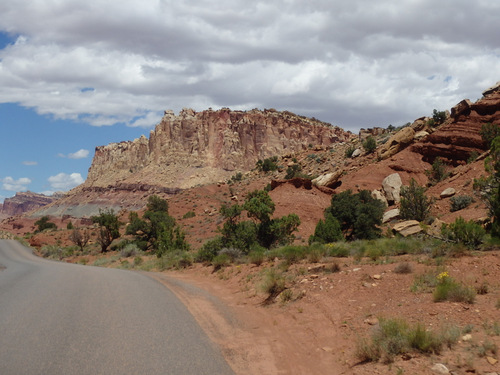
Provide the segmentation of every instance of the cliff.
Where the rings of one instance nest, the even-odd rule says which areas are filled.
[[[149,139],[143,136],[133,141],[118,143],[97,147],[84,187],[91,188],[114,186],[146,185],[173,188],[187,188],[201,184],[211,183],[227,179],[237,171],[251,170],[259,159],[302,151],[313,145],[329,146],[335,143],[349,141],[353,134],[323,122],[290,113],[271,110],[232,111],[226,108],[217,111],[209,110],[197,112],[191,109],[184,109],[177,116],[171,111],[166,111],[161,121],[150,134]]]
[[[0,212],[4,218],[5,217],[20,215],[27,212],[43,207],[55,201],[59,198],[61,198],[61,195],[53,196],[48,196],[41,194],[31,192],[27,191],[28,192],[18,192],[14,197],[5,199],[3,205],[0,205]]]

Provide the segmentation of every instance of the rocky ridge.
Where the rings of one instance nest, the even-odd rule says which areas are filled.
[[[64,194],[56,194],[52,196],[47,196],[43,194],[40,194],[29,191],[25,192],[17,192],[15,196],[10,198],[5,198],[3,205],[0,205],[0,214],[6,217],[20,215],[26,212],[32,211],[45,206],[61,198]]]
[[[255,167],[255,163],[260,159],[306,150],[311,145],[329,146],[335,143],[348,141],[355,136],[351,133],[317,120],[296,115],[289,112],[280,112],[272,109],[268,110],[235,111],[225,108],[217,111],[209,110],[197,112],[191,109],[184,109],[177,116],[171,111],[166,111],[161,121],[150,134],[149,139],[143,136],[133,141],[118,143],[97,147],[84,187],[106,187],[121,184],[142,184],[182,189],[226,179],[238,171],[247,171]]]

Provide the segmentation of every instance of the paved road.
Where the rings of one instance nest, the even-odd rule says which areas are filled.
[[[233,374],[216,347],[210,341],[181,302],[165,286],[145,275],[128,271],[77,265],[49,261],[32,255],[29,249],[14,241],[0,240],[0,375],[41,374],[54,375],[93,374]]]

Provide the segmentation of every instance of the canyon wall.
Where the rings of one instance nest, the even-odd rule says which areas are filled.
[[[271,110],[232,111],[225,108],[217,111],[209,110],[197,112],[191,109],[184,109],[177,116],[171,111],[166,111],[161,121],[151,133],[148,139],[144,136],[133,141],[116,143],[96,148],[94,158],[84,187],[106,187],[121,184],[139,184],[162,186],[173,188],[187,188],[200,184],[215,182],[226,179],[238,171],[251,170],[259,159],[302,151],[312,146],[321,145],[327,147],[335,143],[349,141],[354,135],[339,128],[323,122],[290,113]]]

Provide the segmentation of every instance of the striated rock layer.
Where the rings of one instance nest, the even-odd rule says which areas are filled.
[[[166,111],[161,121],[151,133],[149,139],[144,136],[133,141],[112,144],[95,148],[95,155],[84,187],[103,187],[132,184],[140,184],[173,188],[187,188],[228,178],[237,171],[251,170],[259,159],[305,150],[312,145],[328,146],[338,142],[346,142],[355,136],[351,133],[317,120],[296,115],[285,111],[268,110],[234,111],[225,108],[217,111],[209,110],[197,112],[191,109],[183,109],[177,117],[172,111]]]
[[[26,192],[18,192],[14,197],[5,199],[3,205],[0,205],[0,213],[5,217],[20,215],[25,213],[45,206],[55,201],[61,197],[61,195],[49,196],[28,191]]]
[[[486,123],[491,123],[500,125],[500,85],[497,85],[483,92],[483,98],[473,103],[466,99],[457,104],[451,111],[451,121],[444,125],[437,131],[426,137],[423,141],[412,146],[412,150],[422,155],[425,161],[432,163],[435,158],[439,156],[453,165],[465,164],[472,152],[482,153],[487,147],[483,142],[480,132],[482,125]]]

